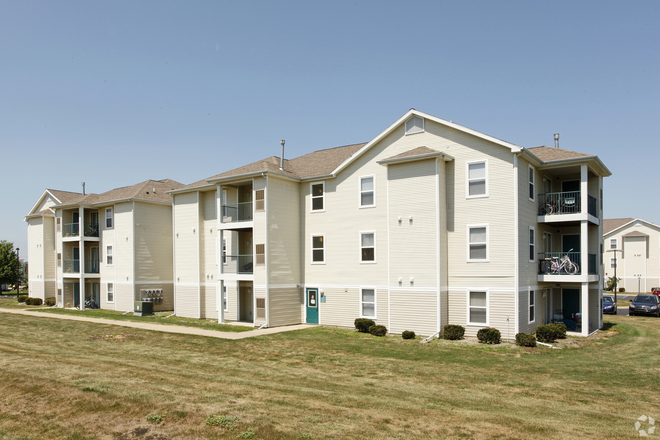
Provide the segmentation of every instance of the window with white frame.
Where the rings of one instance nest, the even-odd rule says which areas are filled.
[[[109,244],[106,248],[106,265],[110,266],[113,265],[113,247],[110,245]]]
[[[470,291],[468,294],[469,308],[468,315],[468,323],[470,324],[487,325],[487,319],[488,315],[487,310],[487,292],[483,291]]]
[[[376,317],[376,289],[361,289],[361,317],[375,319]]]
[[[225,285],[223,285],[223,303],[224,311],[227,312],[228,312],[228,301],[227,286]]]
[[[610,262],[610,266],[612,269],[616,269],[617,267],[617,259],[615,258],[611,258]]]
[[[405,128],[405,133],[406,135],[423,132],[424,130],[424,119],[418,116],[414,116],[406,121]]]
[[[610,238],[610,249],[617,249],[617,240],[616,238],[612,238],[611,240]]]
[[[375,263],[375,232],[361,232],[360,235],[360,245],[361,249],[360,256],[360,261],[364,263]]]
[[[222,254],[222,259],[223,265],[227,265],[228,264],[227,257],[227,238],[225,237],[223,237]]]
[[[468,180],[467,184],[468,188],[468,197],[482,197],[487,196],[487,162],[485,161],[467,163],[467,174]]]
[[[324,204],[325,182],[320,182],[318,183],[313,183],[310,185],[311,193],[311,211],[324,211]]]
[[[468,226],[468,261],[488,261],[488,225],[476,225],[474,226]]]
[[[533,323],[535,320],[535,291],[530,289],[529,294],[529,323]]]
[[[106,211],[106,229],[112,229],[113,227],[113,209],[111,208],[106,208],[105,213]]]
[[[360,177],[360,207],[375,207],[375,176],[366,176],[364,177]]]
[[[536,258],[535,243],[535,228],[530,226],[529,229],[529,260],[530,262],[534,262]]]
[[[114,284],[112,283],[107,283],[107,302],[111,303],[114,302]]]
[[[312,264],[319,264],[325,262],[324,255],[324,235],[312,235]]]
[[[529,200],[534,202],[535,198],[535,171],[533,167],[529,166],[528,170],[529,188]]]

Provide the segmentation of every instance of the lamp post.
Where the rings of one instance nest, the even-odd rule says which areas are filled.
[[[17,267],[17,271],[16,290],[16,295],[17,299],[19,297],[20,283],[20,260],[19,253],[20,249],[16,247]]]
[[[622,252],[622,250],[616,249],[611,249],[606,252],[614,252],[614,300],[616,305],[617,300],[618,282],[616,274],[617,274],[617,252]]]

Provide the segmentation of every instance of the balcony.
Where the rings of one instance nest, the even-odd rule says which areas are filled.
[[[85,260],[85,264],[84,266],[86,275],[87,274],[96,274],[100,273],[100,263],[98,259],[93,259],[89,260]]]
[[[63,260],[63,273],[66,274],[79,274],[80,272],[80,264],[79,260]]]
[[[539,221],[553,221],[574,220],[587,219],[577,216],[569,217],[570,215],[583,214],[581,203],[581,195],[580,191],[572,191],[570,192],[563,192],[539,194],[538,197],[539,202],[538,213],[539,217],[544,217],[544,219],[539,218]],[[593,217],[598,218],[598,200],[587,193],[587,213]]]
[[[79,223],[70,223],[68,224],[63,224],[62,231],[62,235],[64,238],[71,237],[78,237],[79,235],[79,231],[80,227]]]
[[[230,204],[222,205],[222,223],[253,221],[253,215],[252,202],[240,202],[242,203]]]
[[[224,255],[223,258],[223,273],[230,274],[253,274],[253,255]]]
[[[87,237],[99,237],[99,224],[97,223],[91,223],[87,224],[84,232],[84,236]]]
[[[578,275],[582,274],[580,266],[581,256],[580,252],[547,252],[538,254],[539,260],[539,275]],[[588,254],[588,275],[598,275],[598,263],[597,254]]]

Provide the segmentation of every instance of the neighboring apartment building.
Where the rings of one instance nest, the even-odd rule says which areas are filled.
[[[598,256],[602,248],[602,178],[611,174],[597,156],[549,147],[524,148],[412,109],[368,143],[321,150],[286,161],[273,156],[172,191],[173,205],[175,311],[177,315],[273,326],[304,323],[351,327],[357,317],[370,317],[396,334],[408,329],[423,335],[432,335],[448,324],[464,325],[469,337],[485,326],[497,327],[509,340],[518,332],[532,332],[539,325],[555,320],[579,322],[573,329],[585,335],[602,326],[602,266]]]
[[[28,222],[29,272],[29,295],[38,298],[56,297],[58,307],[73,307],[84,308],[86,300],[94,307],[124,311],[133,310],[135,301],[147,296],[146,290],[156,290],[159,295],[149,294],[154,300],[156,310],[173,310],[172,235],[172,197],[165,192],[184,186],[172,180],[149,180],[132,186],[116,189],[100,194],[82,194],[46,189],[24,220]]]
[[[603,229],[605,249],[603,260],[605,264],[605,279],[612,277],[616,274],[617,278],[622,278],[617,287],[624,288],[626,292],[650,292],[653,287],[660,287],[660,226],[638,218],[605,219]]]

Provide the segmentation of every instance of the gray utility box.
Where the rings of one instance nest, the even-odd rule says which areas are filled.
[[[134,316],[149,316],[153,315],[153,302],[141,301],[135,301],[134,304],[134,313],[133,311]]]

